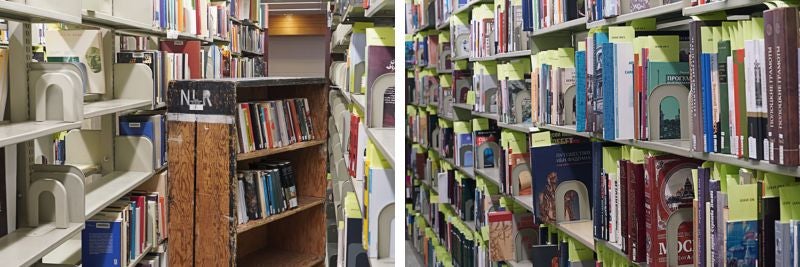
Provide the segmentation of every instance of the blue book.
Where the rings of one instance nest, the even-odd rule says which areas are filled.
[[[122,222],[121,215],[116,218],[100,214],[102,215],[96,215],[86,221],[85,226],[82,232],[82,244],[81,257],[83,266],[122,266],[124,257],[121,246],[122,242]]]
[[[749,266],[755,267],[759,257],[759,233],[758,220],[752,220],[748,221],[727,222],[726,259],[729,267],[733,264],[740,267]]]
[[[714,145],[712,110],[712,89],[710,73],[711,73],[711,54],[702,54],[703,72],[709,75],[702,75],[703,95],[703,123],[704,127],[703,136],[705,144],[705,152],[714,152],[713,144]]]
[[[535,218],[537,223],[550,223],[591,219],[591,210],[593,195],[593,173],[596,169],[593,150],[596,149],[595,144],[589,142],[530,148],[530,154],[531,174],[533,182],[533,201]]]
[[[614,101],[615,99],[615,80],[614,82],[615,74],[615,45],[612,43],[603,43],[603,49],[602,60],[604,73],[603,78],[603,137],[607,140],[612,140],[616,139],[614,111],[615,105]]]
[[[163,122],[162,115],[158,114],[152,115],[131,115],[121,116],[119,119],[119,136],[142,136],[148,138],[153,144],[154,153],[153,158],[154,168],[159,168],[164,165],[166,157],[166,143],[163,141],[165,136],[165,128]]]
[[[608,43],[608,34],[605,32],[596,32],[594,35],[594,55],[591,55],[594,61],[593,68],[592,92],[587,92],[587,95],[593,96],[589,99],[587,99],[588,109],[591,119],[587,118],[587,121],[591,121],[592,125],[586,125],[588,131],[595,132],[602,132],[603,128],[603,71],[604,69],[602,57],[603,53],[603,44]]]
[[[460,164],[461,162],[462,167],[473,167],[474,163],[473,146],[472,134],[457,134],[460,142],[459,152],[458,150],[458,156],[461,157]]]
[[[262,175],[258,177],[258,178],[263,185],[262,187],[264,192],[263,193],[264,197],[265,209],[266,215],[265,213],[264,217],[270,216],[272,213],[270,203],[270,198],[269,194],[270,190],[269,188],[269,184],[266,178],[265,179],[266,175],[262,174]]]
[[[581,132],[585,131],[586,117],[585,119],[586,106],[586,51],[578,51],[575,53],[576,69],[576,99],[575,103],[576,109],[576,131]]]
[[[132,201],[129,205],[130,205],[130,213],[128,229],[129,229],[128,233],[128,239],[129,243],[128,252],[129,260],[134,261],[137,250],[135,249],[137,243],[135,238],[130,238],[136,236],[135,231],[137,223],[136,217],[137,213],[136,206]]]
[[[533,1],[522,1],[522,15],[523,21],[522,23],[523,31],[533,31],[533,23],[532,9]]]

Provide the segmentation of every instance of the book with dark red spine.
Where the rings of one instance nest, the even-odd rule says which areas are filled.
[[[654,267],[668,266],[668,251],[661,249],[671,247],[667,242],[669,235],[677,234],[677,242],[684,242],[689,240],[693,237],[691,222],[691,211],[689,211],[688,225],[685,216],[670,217],[683,208],[691,208],[694,196],[691,169],[697,168],[701,162],[695,160],[673,155],[659,155],[647,158],[647,178],[645,182],[646,193],[645,198],[645,205],[647,237],[647,265]],[[677,252],[678,265],[693,264],[694,260],[692,252],[684,248]],[[677,229],[678,233],[670,232],[662,225],[666,221],[668,226],[673,219],[679,220]]]
[[[160,43],[160,50],[172,53],[184,53],[188,58],[188,64],[190,76],[191,79],[203,79],[203,69],[201,63],[201,52],[202,50],[200,41],[178,40],[162,40]]]
[[[628,225],[627,236],[628,258],[634,262],[646,262],[646,251],[645,247],[646,243],[645,218],[645,204],[644,193],[645,189],[644,185],[645,181],[644,164],[629,161],[626,166],[628,179],[627,180],[627,214]]]

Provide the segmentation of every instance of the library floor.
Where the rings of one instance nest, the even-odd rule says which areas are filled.
[[[422,265],[422,261],[421,256],[413,247],[408,241],[406,241],[405,246],[405,260],[406,266],[415,267],[421,267]]]

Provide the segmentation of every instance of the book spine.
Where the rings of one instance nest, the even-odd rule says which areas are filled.
[[[709,201],[707,205],[709,206],[709,213],[706,219],[708,221],[709,227],[706,238],[707,242],[706,247],[707,255],[706,253],[707,262],[711,262],[710,266],[717,266],[715,263],[719,253],[716,248],[718,244],[717,243],[716,236],[719,234],[718,229],[717,217],[719,212],[718,207],[718,201],[719,203],[718,194],[721,189],[721,184],[719,180],[709,181]]]
[[[700,56],[702,55],[700,30],[702,23],[701,21],[692,21],[689,25],[689,59],[690,87],[689,106],[692,125],[691,144],[692,151],[702,151],[704,146],[702,135],[703,134],[702,113],[702,98],[701,83]]]
[[[730,41],[718,42],[718,52],[717,56],[719,87],[719,120],[717,126],[719,128],[718,145],[720,153],[729,154],[731,153],[730,144],[729,110],[728,77],[728,68],[727,59],[730,54]]]
[[[778,10],[783,13],[782,30],[776,32],[785,32],[785,34],[781,34],[782,40],[777,42],[776,53],[776,57],[779,61],[775,63],[781,68],[778,72],[776,77],[778,84],[784,93],[781,99],[784,100],[783,120],[784,124],[778,135],[784,135],[783,147],[780,150],[786,160],[781,164],[791,166],[797,166],[800,162],[800,155],[798,149],[798,145],[800,145],[800,133],[797,131],[800,127],[800,122],[798,122],[798,56],[798,19],[797,8],[792,7],[790,8],[782,8]]]
[[[697,199],[698,203],[696,211],[697,213],[697,219],[695,223],[697,231],[696,230],[695,259],[696,265],[699,267],[704,267],[706,263],[706,232],[707,214],[706,209],[708,198],[708,193],[709,169],[705,168],[698,168],[698,179],[697,183],[698,195]]]

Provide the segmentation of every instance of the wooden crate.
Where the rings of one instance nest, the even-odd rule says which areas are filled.
[[[326,147],[328,107],[327,89],[324,78],[255,78],[207,81],[193,80],[171,82],[168,94],[168,156],[170,160],[169,177],[169,261],[170,266],[263,266],[276,264],[286,266],[314,266],[322,264],[325,254],[325,229],[324,196],[327,185],[326,174]],[[278,149],[262,150],[246,153],[237,153],[236,105],[241,102],[275,100],[289,98],[308,98],[316,140],[298,143]],[[296,175],[300,207],[238,226],[236,203],[238,183],[235,174],[239,165],[265,157],[292,161]]]

